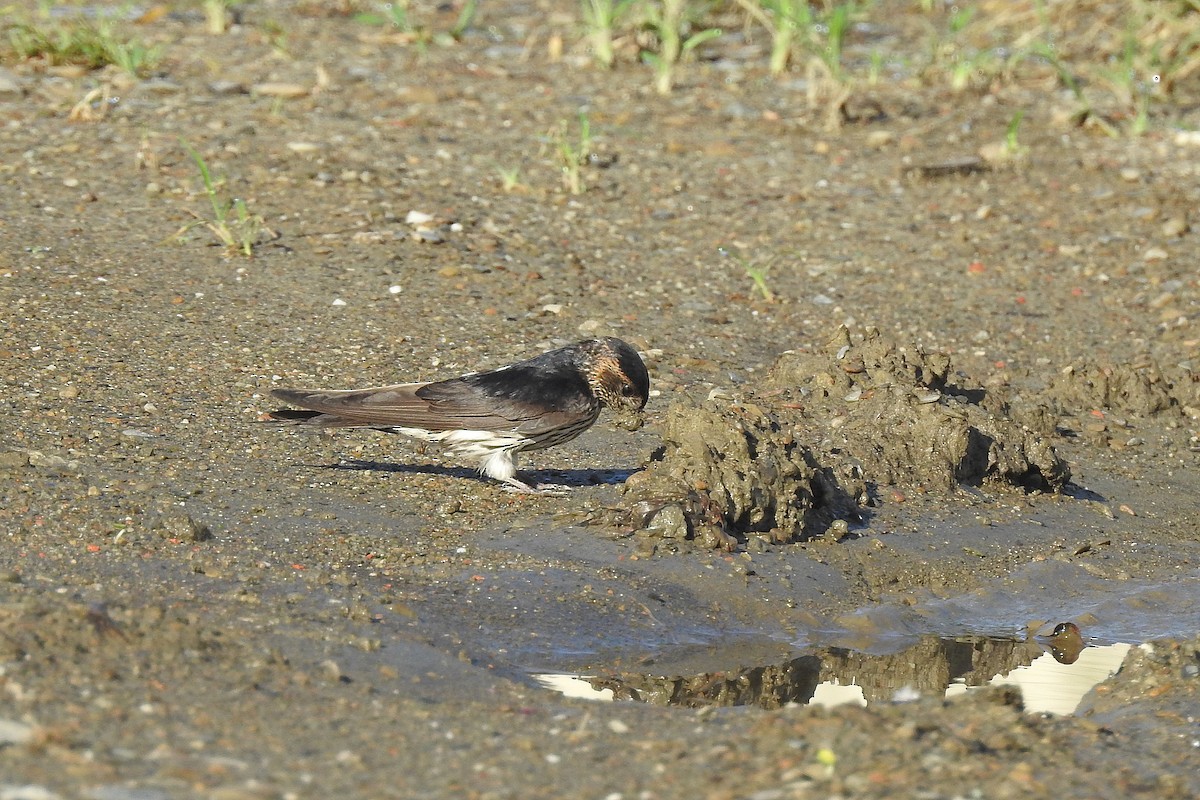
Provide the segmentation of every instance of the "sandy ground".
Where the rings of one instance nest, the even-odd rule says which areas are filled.
[[[205,36],[198,16],[165,16],[138,31],[169,46],[151,80],[6,64],[0,135],[0,364],[5,382],[0,452],[0,798],[521,797],[1192,797],[1200,794],[1198,355],[1195,217],[1200,185],[1194,104],[1157,109],[1149,135],[1117,138],[1070,123],[1070,99],[1042,78],[958,94],[906,80],[856,86],[847,123],[832,131],[799,80],[771,81],[733,38],[708,61],[687,66],[673,95],[654,95],[646,68],[630,63],[604,75],[571,52],[552,62],[546,44],[565,9],[519,6],[453,47],[390,44],[362,23],[266,4],[225,36]],[[350,387],[460,375],[595,334],[616,334],[641,349],[652,375],[649,426],[632,435],[601,423],[577,442],[526,459],[534,478],[572,486],[567,496],[516,496],[403,441],[370,432],[311,437],[261,423],[272,386]],[[772,459],[807,451],[855,502],[799,524],[800,511],[752,528],[724,515],[719,537],[700,529],[728,511],[692,470],[716,463],[686,442],[697,424],[763,432]],[[943,698],[954,676],[980,683],[1041,653],[1027,638],[1071,620],[1091,645],[1134,644],[1119,673],[1089,692],[1076,716],[1028,714],[1012,689],[991,688]],[[994,433],[1003,450],[1062,460],[1071,478],[1038,485],[992,467],[947,481],[943,443],[924,406]],[[215,244],[210,204],[184,141],[205,159],[224,198],[242,198],[264,224],[250,259]],[[889,353],[945,354],[949,367],[934,398],[925,378],[883,383],[863,342],[877,335]],[[531,678],[535,671],[577,672],[654,701],[682,686],[673,705],[564,699]],[[593,140],[581,195],[565,192],[553,137],[586,110]],[[675,524],[636,524],[639,474],[677,479]],[[797,705],[816,681],[869,686],[867,708]],[[1015,111],[1023,111],[1020,158],[938,170],[1001,140]],[[866,372],[829,366],[864,347]],[[775,502],[786,482],[743,487]],[[920,48],[883,30],[875,47]],[[764,268],[769,300],[747,271]]]

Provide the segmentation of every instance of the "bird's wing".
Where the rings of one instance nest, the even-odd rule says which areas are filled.
[[[536,403],[492,394],[459,378],[430,384],[416,383],[357,390],[272,390],[273,395],[287,402],[318,413],[302,416],[303,412],[277,412],[277,419],[333,427],[408,427],[436,431],[465,429],[511,431],[534,437],[548,430],[576,421],[580,414],[560,411]]]
[[[418,397],[427,402],[430,416],[434,419],[438,430],[464,429],[513,431],[535,439],[548,431],[575,424],[583,419],[596,416],[591,408],[566,408],[542,398],[529,398],[523,393],[499,392],[478,381],[479,376],[471,376],[467,379],[454,379],[425,385],[417,391]]]

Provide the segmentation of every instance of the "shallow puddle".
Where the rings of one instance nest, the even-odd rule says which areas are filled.
[[[1132,645],[1125,643],[1087,646],[1069,622],[1045,634],[1024,641],[990,637],[921,637],[915,645],[887,654],[873,654],[837,647],[813,649],[786,661],[734,670],[670,676],[630,672],[587,675],[540,673],[533,675],[539,684],[567,696],[606,701],[625,700],[689,707],[750,705],[773,709],[789,704],[843,705],[903,701],[935,692],[950,697],[985,685],[1013,685],[1020,688],[1027,712],[1065,714],[1074,713],[1089,690],[1116,672]]]

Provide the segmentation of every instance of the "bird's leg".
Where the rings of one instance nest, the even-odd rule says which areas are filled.
[[[517,477],[517,454],[515,450],[510,448],[495,450],[487,456],[481,465],[480,470],[483,474],[504,484],[505,491],[525,493],[562,495],[566,494],[565,487],[559,487],[552,489],[524,482]]]
[[[543,484],[533,485],[524,482],[515,477],[501,479],[504,485],[503,487],[505,491],[517,493],[557,496],[566,496],[569,492],[569,487],[552,484]]]
[[[501,478],[505,491],[520,493],[534,494],[539,493],[539,489],[524,482],[515,477],[508,477],[506,478]]]

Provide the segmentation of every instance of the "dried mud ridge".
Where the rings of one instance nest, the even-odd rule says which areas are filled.
[[[667,410],[662,443],[645,470],[627,481],[619,522],[643,537],[650,552],[692,547],[733,549],[756,541],[783,543],[823,536],[841,538],[853,523],[865,522],[885,486],[899,499],[907,492],[947,497],[962,485],[1003,487],[1026,492],[1061,492],[1072,474],[1053,446],[1054,437],[1073,433],[1059,427],[1059,419],[1100,409],[1135,417],[1168,412],[1195,413],[1197,384],[1188,364],[1180,366],[1169,376],[1151,360],[1122,366],[1081,365],[1063,369],[1044,391],[1030,399],[1000,386],[984,389],[954,370],[949,356],[895,343],[873,328],[857,339],[843,326],[819,352],[788,351],[775,362],[761,389],[735,401],[717,390],[705,402],[677,401]]]

